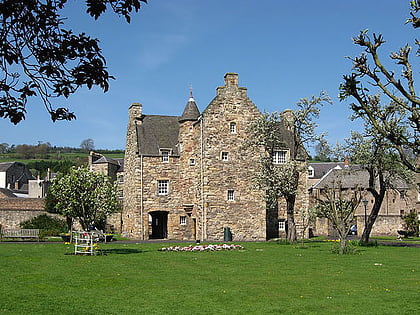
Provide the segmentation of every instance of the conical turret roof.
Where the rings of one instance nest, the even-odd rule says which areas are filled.
[[[179,122],[191,121],[195,121],[199,118],[200,114],[200,113],[197,106],[192,94],[192,90],[190,93],[190,97],[187,104],[186,105],[184,110],[182,116],[179,117]]]

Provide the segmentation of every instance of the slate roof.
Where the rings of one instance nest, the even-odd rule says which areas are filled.
[[[110,158],[108,157],[102,156],[102,157],[94,161],[93,164],[98,164],[107,163],[112,164],[119,165],[119,162],[115,159]]]
[[[345,166],[345,162],[323,162],[319,163],[309,163],[309,167],[310,165],[314,170],[314,176],[310,178],[316,179],[320,179],[332,169],[336,168],[337,166],[341,168],[342,170]]]
[[[338,185],[345,189],[360,188],[368,188],[369,180],[369,173],[358,165],[350,166],[346,168],[340,169],[331,169],[322,179],[311,187],[315,189],[320,189],[331,188],[333,187],[338,188]],[[410,189],[406,182],[400,179],[395,179],[393,182],[394,187],[398,189]]]
[[[101,163],[113,164],[119,166],[118,171],[119,172],[125,171],[124,170],[124,160],[123,158],[119,158],[115,159],[104,156],[102,156],[98,159],[96,160],[91,164],[103,164]]]
[[[0,163],[0,172],[3,172],[9,169],[15,162],[4,162]]]
[[[151,156],[160,156],[160,149],[168,149],[172,150],[172,155],[178,155],[178,150],[177,146],[178,142],[179,124],[178,119],[180,118],[176,116],[146,115],[142,118],[142,123],[137,125],[138,146],[139,154]]]
[[[200,113],[196,104],[195,100],[191,96],[185,108],[183,113],[179,118],[179,122],[190,121],[195,121],[199,118],[200,114]]]
[[[0,188],[0,195],[4,195],[2,196],[10,198],[15,198],[17,197],[11,190],[4,188]]]

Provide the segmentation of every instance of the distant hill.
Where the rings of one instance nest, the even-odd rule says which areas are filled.
[[[3,144],[3,147],[0,147],[0,162],[9,162],[16,161],[21,162],[27,165],[34,176],[40,175],[42,177],[44,176],[49,168],[53,172],[66,173],[71,166],[87,165],[89,153],[88,151],[77,148],[51,146],[49,143],[41,143],[37,145],[20,145],[8,147]],[[96,150],[94,151],[112,158],[124,158],[124,150]]]

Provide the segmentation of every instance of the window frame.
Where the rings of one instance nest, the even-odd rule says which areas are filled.
[[[165,196],[169,195],[169,180],[161,179],[163,180],[157,180],[157,194],[160,196]]]
[[[229,202],[235,201],[235,191],[233,189],[229,189],[228,191],[227,189],[227,201],[231,201]]]
[[[165,163],[169,163],[170,150],[163,149],[165,150],[160,150],[161,155],[162,159],[162,162]]]
[[[229,127],[230,134],[236,134],[237,132],[237,126],[236,122],[230,122]]]
[[[220,156],[221,161],[225,162],[229,161],[229,152],[225,151],[222,151],[221,154],[221,158]]]
[[[281,231],[286,231],[286,221],[284,220],[279,220],[278,223],[278,230]]]
[[[287,163],[288,160],[289,150],[274,150],[273,153],[272,158],[273,164],[277,165],[281,165]]]

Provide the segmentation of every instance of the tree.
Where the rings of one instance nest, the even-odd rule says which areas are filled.
[[[322,138],[315,146],[315,155],[316,153],[315,159],[319,161],[327,162],[331,161],[332,153],[333,153],[328,142],[325,138]]]
[[[7,143],[0,143],[0,153],[6,153],[8,152],[9,144]]]
[[[80,145],[80,147],[81,149],[86,151],[90,151],[94,149],[94,143],[93,139],[89,138],[84,140],[83,140]]]
[[[405,215],[402,215],[401,218],[403,219],[405,232],[405,237],[412,236],[418,236],[419,234],[419,227],[420,221],[415,211],[411,211],[411,212]]]
[[[369,173],[367,190],[374,198],[374,203],[366,222],[361,238],[361,243],[368,243],[371,231],[378,215],[388,189],[396,189],[395,184],[398,180],[402,180],[406,182],[411,182],[411,172],[400,164],[399,156],[388,140],[375,133],[374,130],[368,128],[365,135],[353,131],[351,138],[346,140],[347,146],[347,152],[352,162],[360,165]]]
[[[94,225],[95,227],[103,229],[108,215],[118,211],[119,209],[117,183],[112,183],[108,177],[102,174],[90,171],[88,168],[72,168],[69,173],[65,175],[61,175],[56,179],[52,183],[47,194],[46,210],[54,213],[58,213],[68,218],[77,219],[84,230],[88,230],[90,226]]]
[[[91,37],[84,33],[76,34],[64,28],[65,17],[61,17],[61,11],[65,6],[68,0],[29,0],[23,1],[5,0],[0,3],[0,14],[2,18],[0,33],[0,67],[1,71],[0,84],[0,117],[9,119],[12,123],[16,124],[25,119],[26,107],[29,97],[38,96],[49,113],[53,121],[75,119],[75,114],[64,107],[57,107],[52,103],[52,99],[62,97],[67,98],[81,87],[91,88],[98,85],[105,93],[109,87],[109,80],[113,78],[106,69],[106,62],[99,46],[99,40]],[[132,11],[138,12],[142,2],[146,4],[147,0],[87,0],[86,5],[88,14],[97,19],[109,8],[117,14],[124,17],[129,23]]]
[[[353,73],[344,76],[344,81],[340,86],[340,99],[344,100],[351,96],[357,101],[350,106],[354,112],[354,118],[361,118],[368,124],[380,135],[388,140],[398,152],[403,163],[410,169],[419,173],[420,169],[415,160],[411,156],[420,156],[420,99],[416,92],[414,75],[411,62],[409,59],[412,48],[407,44],[398,51],[391,53],[390,58],[398,65],[402,67],[401,78],[396,76],[397,71],[387,69],[380,57],[379,50],[385,42],[382,35],[373,34],[372,39],[367,31],[361,31],[359,35],[353,38],[353,42],[363,48],[364,52],[358,57],[349,58],[353,64]],[[408,20],[415,28],[420,26],[420,20],[414,15],[420,10],[419,1],[410,1],[412,18]],[[419,46],[420,42],[416,40],[415,44]],[[417,48],[417,56],[420,52],[420,48]]]
[[[324,199],[318,199],[318,203],[316,207],[319,216],[324,217],[330,220],[335,230],[337,231],[340,242],[340,248],[339,253],[344,255],[346,244],[348,234],[353,221],[355,212],[361,201],[362,193],[356,189],[350,193],[342,189],[340,183],[334,183],[335,186],[325,189],[322,193]]]
[[[265,113],[258,118],[248,129],[249,137],[244,143],[244,147],[249,147],[259,152],[260,148],[263,148],[263,152],[260,157],[259,167],[259,171],[255,179],[258,188],[266,192],[266,199],[269,209],[275,209],[278,205],[279,198],[284,198],[286,202],[287,222],[287,240],[295,243],[297,239],[295,219],[294,218],[296,198],[301,174],[306,174],[306,161],[307,155],[304,145],[315,141],[319,141],[324,135],[315,135],[315,129],[317,125],[314,120],[319,116],[320,107],[325,103],[331,103],[331,100],[327,94],[323,92],[317,97],[305,98],[300,100],[297,104],[298,109],[294,111],[286,111],[281,114],[275,112],[271,114]],[[290,158],[283,164],[274,164],[273,159],[275,152],[289,146]],[[283,129],[288,131],[287,137],[291,139],[288,145],[285,142]]]

